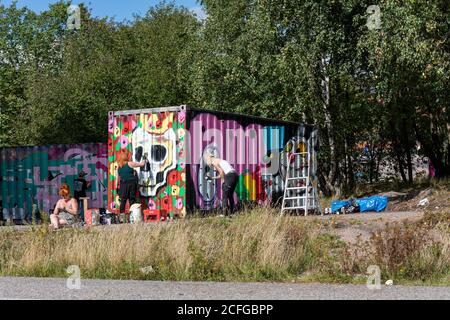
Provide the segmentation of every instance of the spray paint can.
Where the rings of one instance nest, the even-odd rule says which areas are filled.
[[[97,210],[93,210],[92,213],[92,225],[99,225],[100,223],[100,218],[99,211]]]

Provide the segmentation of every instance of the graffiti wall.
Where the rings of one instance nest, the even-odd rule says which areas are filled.
[[[120,199],[118,195],[118,191],[120,180],[118,176],[118,157],[121,150],[126,149],[131,150],[133,162],[141,162],[144,156],[147,160],[144,167],[136,169],[139,187],[139,198],[144,208],[159,211],[163,214],[171,214],[184,216],[186,212],[186,165],[185,156],[186,115],[185,111],[175,112],[141,113],[126,115],[118,115],[110,114],[109,123],[108,155],[109,161],[109,177],[108,184],[109,188],[108,199],[109,209],[117,214],[120,203]]]
[[[171,214],[183,216],[189,211],[197,209],[208,210],[219,208],[222,204],[222,191],[221,180],[210,180],[210,175],[217,176],[213,169],[204,162],[204,152],[213,153],[218,157],[227,160],[240,175],[234,198],[239,202],[252,202],[264,205],[275,202],[283,195],[284,181],[291,149],[316,150],[312,144],[314,127],[290,122],[285,122],[214,111],[205,111],[181,106],[167,108],[111,112],[109,118],[108,161],[109,167],[108,190],[108,206],[110,211],[118,213],[120,204],[119,190],[118,163],[119,154],[125,149],[130,150],[134,163],[146,159],[144,167],[136,169],[139,187],[138,198],[144,209],[156,210],[162,214]],[[310,167],[311,174],[315,174],[315,167]]]
[[[191,123],[190,132],[193,160],[191,164],[191,173],[194,183],[196,198],[196,207],[203,209],[212,209],[219,206],[222,198],[221,180],[209,180],[206,175],[210,169],[203,160],[203,154],[212,148],[217,157],[227,160],[235,168],[239,175],[239,180],[236,190],[236,200],[255,201],[263,203],[269,200],[272,193],[278,191],[282,191],[282,177],[279,171],[271,172],[267,170],[271,165],[271,157],[278,155],[273,152],[282,150],[285,137],[285,126],[264,126],[253,123],[244,126],[234,119],[226,120],[209,113],[201,113],[192,119]]]
[[[239,181],[236,189],[235,200],[242,202],[250,201],[265,205],[276,202],[283,193],[284,181],[288,163],[288,158],[292,148],[297,149],[307,150],[311,135],[312,129],[301,125],[286,123],[275,124],[251,118],[238,117],[227,114],[199,113],[193,117],[190,123],[191,153],[191,161],[190,170],[195,190],[195,207],[206,211],[221,206],[222,192],[220,180],[213,180],[206,178],[210,169],[203,159],[204,152],[213,153],[218,157],[227,160],[239,174]],[[315,150],[311,144],[311,150]]]
[[[0,180],[1,190],[0,194],[3,208],[6,213],[21,217],[14,217],[19,219],[31,214],[32,202],[37,203],[39,210],[47,212],[52,209],[59,198],[58,191],[62,183],[68,183],[73,193],[75,180],[81,170],[88,174],[84,178],[92,183],[87,192],[87,196],[91,198],[89,206],[98,208],[105,207],[107,196],[107,144],[98,144],[55,145],[31,147],[5,148],[0,149]]]

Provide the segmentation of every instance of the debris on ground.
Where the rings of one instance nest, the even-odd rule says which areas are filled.
[[[403,192],[389,192],[381,194],[388,197],[389,201],[387,211],[420,211],[430,209],[441,209],[450,208],[450,191],[445,189],[431,187],[423,190],[414,189]]]

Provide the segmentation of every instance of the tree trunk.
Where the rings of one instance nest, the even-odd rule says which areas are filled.
[[[409,131],[406,120],[404,118],[402,121],[402,127],[403,145],[405,149],[406,155],[408,178],[409,183],[413,183],[413,170],[412,163],[411,150],[411,146],[409,136]]]
[[[397,150],[396,152],[396,156],[399,167],[400,174],[403,182],[406,183],[408,181],[404,171],[403,161],[399,152]]]
[[[348,159],[348,173],[347,171],[348,178],[349,190],[354,190],[355,186],[354,173],[353,163],[351,155],[347,155]]]
[[[412,183],[413,183],[413,168],[411,155],[411,151],[408,145],[406,151],[407,160],[408,178],[409,182]]]
[[[321,84],[323,97],[323,107],[325,118],[325,124],[327,132],[329,149],[330,149],[330,170],[327,178],[326,176],[327,187],[336,193],[340,194],[339,185],[339,161],[337,155],[335,135],[331,110],[331,101],[330,82],[330,78],[327,71],[327,66],[326,58],[323,56],[320,62],[321,71],[323,76]]]

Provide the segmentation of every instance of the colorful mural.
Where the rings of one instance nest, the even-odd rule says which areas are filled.
[[[255,201],[261,204],[267,204],[272,201],[272,194],[283,191],[283,180],[277,164],[275,171],[268,170],[272,167],[272,161],[276,159],[278,164],[284,146],[285,136],[285,126],[267,126],[251,123],[244,127],[237,121],[232,119],[228,120],[222,119],[211,113],[201,113],[192,119],[191,123],[190,132],[192,150],[191,173],[195,180],[196,207],[207,210],[221,206],[222,192],[220,181],[207,179],[206,175],[210,169],[203,160],[203,154],[211,149],[215,155],[230,162],[239,174],[239,180],[236,190],[235,199],[241,201]]]
[[[5,216],[12,215],[18,219],[22,219],[31,214],[32,201],[38,205],[39,210],[47,212],[55,205],[59,198],[58,191],[62,183],[68,183],[72,191],[74,190],[74,180],[82,170],[87,173],[86,180],[93,182],[87,192],[87,196],[91,198],[90,205],[97,208],[104,207],[107,199],[107,144],[98,144],[56,145],[32,147],[4,148],[0,149],[0,178],[1,190],[0,195]]]
[[[145,167],[136,170],[139,181],[139,198],[144,210],[149,209],[163,215],[169,214],[183,216],[189,211],[197,209],[206,210],[222,207],[222,192],[221,181],[208,179],[207,174],[217,175],[204,161],[205,152],[211,153],[230,162],[239,174],[239,180],[235,195],[237,202],[252,202],[264,205],[275,202],[283,195],[284,178],[288,163],[289,154],[293,148],[306,148],[315,129],[311,126],[235,114],[193,109],[186,106],[164,108],[111,112],[109,119],[108,160],[109,165],[108,194],[108,206],[110,211],[118,213],[120,202],[118,195],[117,156],[122,149],[131,150],[133,161],[140,162],[146,155],[147,161]]]
[[[313,151],[311,173],[314,177],[317,166],[317,130],[311,126],[220,112],[200,110],[181,106],[176,107],[118,112],[110,112],[107,144],[56,145],[35,147],[7,148],[0,149],[0,200],[5,213],[21,219],[31,215],[32,205],[37,204],[40,211],[50,211],[59,198],[58,191],[62,183],[67,183],[74,190],[74,181],[81,170],[87,173],[86,180],[92,182],[88,192],[91,208],[107,208],[112,212],[118,213],[120,202],[118,195],[117,156],[121,150],[127,149],[131,151],[133,161],[140,162],[145,156],[147,160],[144,167],[136,170],[139,182],[139,198],[144,210],[148,209],[162,216],[167,215],[184,216],[189,209],[210,210],[221,206],[222,192],[221,181],[207,179],[207,174],[217,175],[204,161],[203,155],[207,151],[229,161],[240,175],[235,195],[237,202],[253,202],[264,205],[277,201],[283,192],[284,178],[292,148],[303,150],[308,146]]]
[[[144,209],[156,210],[163,215],[168,214],[182,216],[186,215],[186,157],[185,152],[186,114],[183,110],[179,112],[142,113],[126,115],[118,115],[110,114],[109,123],[108,156],[109,161],[108,200],[110,210],[117,213],[120,205],[120,200],[118,195],[117,156],[121,149],[127,149],[131,151],[133,156],[133,161],[140,162],[145,155],[147,159],[145,167],[136,169],[139,181],[140,200]]]

